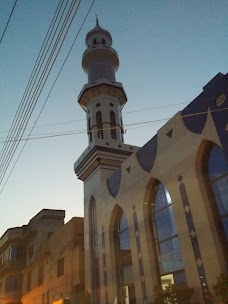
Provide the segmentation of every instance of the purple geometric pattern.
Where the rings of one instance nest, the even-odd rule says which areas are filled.
[[[140,240],[139,229],[138,225],[137,214],[135,210],[135,206],[133,206],[134,213],[133,214],[133,218],[134,224],[135,234],[137,249],[138,258],[139,270],[141,281],[141,286],[143,298],[143,303],[147,303],[147,294],[145,281],[144,270],[143,262],[142,257],[141,243]]]
[[[213,112],[211,113],[218,135],[227,158],[228,160],[228,132],[227,128],[228,122],[228,74],[225,75],[221,73],[219,73],[203,88],[203,92],[188,105],[182,112],[184,122],[187,128],[192,132],[197,134],[201,134],[206,123],[208,109]],[[221,94],[225,94],[225,102],[220,105],[216,105],[216,98]],[[204,112],[205,114],[196,114]],[[191,115],[195,114],[197,115]]]
[[[121,175],[122,173],[120,168],[119,170],[115,171],[107,180],[107,186],[111,195],[112,195],[115,199],[117,195],[119,190],[121,179]]]
[[[211,299],[210,298],[210,294],[207,286],[207,280],[204,267],[199,244],[197,237],[193,219],[190,208],[189,201],[185,185],[182,181],[178,181],[180,182],[180,184],[179,188],[185,213],[186,221],[187,222],[189,235],[191,239],[192,248],[194,253],[195,260],[199,278],[204,301],[205,304],[211,304],[213,303]]]
[[[103,258],[103,262],[104,278],[104,283],[105,299],[105,304],[108,304],[108,291],[107,274],[106,260],[105,247],[105,237],[104,226],[102,226],[102,244]]]
[[[145,171],[150,172],[153,167],[156,158],[157,150],[157,135],[156,135],[145,144],[142,148],[138,150],[136,154],[138,159],[138,161],[141,166]]]

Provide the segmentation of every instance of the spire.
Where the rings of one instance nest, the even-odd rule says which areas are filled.
[[[96,17],[96,26],[99,26],[99,22],[97,14]]]

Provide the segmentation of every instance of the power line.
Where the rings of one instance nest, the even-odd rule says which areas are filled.
[[[44,53],[45,49],[47,45],[47,38],[50,38],[49,33],[51,34],[53,30],[53,25],[55,26],[59,13],[60,13],[59,8],[61,9],[61,0],[60,0],[57,7],[53,18],[49,27],[48,32],[47,32],[44,40],[38,55],[32,71],[27,85],[21,101],[19,107],[18,107],[12,123],[8,134],[7,138],[9,138],[13,136],[17,130],[17,127],[19,122],[21,118],[21,113],[24,109],[23,108],[27,94],[32,84],[32,80],[34,80],[34,75],[35,77],[41,59]],[[2,160],[2,156],[3,158],[7,152],[8,146],[7,144],[6,146],[4,146],[1,152],[1,157],[0,161]],[[38,74],[35,79],[36,80]],[[42,51],[43,48],[43,53]]]
[[[154,110],[159,110],[157,109],[172,107],[187,104],[189,104],[189,102],[179,102],[181,103],[169,104],[155,107],[145,108],[140,109],[124,112],[123,113],[124,117],[126,115],[135,113],[140,112]],[[54,123],[41,125],[36,126],[32,129],[41,128],[58,125],[67,124],[78,122],[86,121],[86,119],[78,119],[76,120],[62,121]],[[211,100],[211,98],[206,98],[202,99],[197,100],[199,101],[208,100]],[[0,135],[2,133],[7,133],[10,131],[0,131]],[[33,128],[31,127],[27,127],[26,130]]]
[[[20,141],[25,141],[32,140],[50,138],[74,135],[92,132],[90,133],[95,133],[99,131],[105,131],[115,129],[119,130],[121,126],[115,126],[117,127],[102,128],[94,130],[88,131],[84,129],[73,131],[66,131],[48,134],[41,136],[37,135],[37,137],[28,137],[20,139]],[[165,118],[160,119],[145,121],[138,122],[126,124],[123,126],[125,131],[130,129],[125,129],[128,127],[137,126],[136,128],[132,128],[129,130],[134,129],[141,128],[140,125],[149,124],[154,124],[170,120],[172,118],[171,117]],[[191,114],[181,115],[180,117],[176,117],[176,119],[181,118],[195,116],[203,115],[204,114],[209,114],[207,113],[209,112],[205,111],[203,112],[199,112]],[[224,108],[222,109],[217,109],[209,111],[212,112],[210,113],[224,111],[228,110],[228,108]],[[11,141],[19,141],[19,140],[12,139]],[[0,141],[0,144],[5,142],[7,141]]]
[[[141,112],[150,110],[154,110],[163,108],[176,106],[184,104],[189,104],[186,102],[180,102],[182,103],[170,104],[156,107],[146,108],[141,109],[125,112],[123,112],[123,115],[125,115],[133,113]],[[48,124],[41,125],[33,127],[36,128],[40,128],[52,126],[58,125],[71,123],[78,122],[86,121],[86,119],[80,119],[76,120],[72,120],[59,122]],[[7,133],[10,131],[0,131],[0,133]],[[29,129],[33,128],[31,127],[27,127],[26,130]]]
[[[74,40],[68,53],[65,59],[57,76],[46,99],[34,124],[23,146],[17,158],[14,163],[12,168],[1,190],[0,194],[0,196],[3,191],[14,169],[22,153],[29,138],[42,112],[51,93],[56,83],[63,68],[70,54],[77,39],[86,20],[95,2],[95,0],[93,0],[81,25]],[[80,5],[80,2],[79,3]]]
[[[9,152],[2,163],[2,171],[0,183],[1,183],[6,173],[8,167],[14,155],[18,145],[24,133],[25,129],[34,109],[45,84],[53,66],[61,48],[75,15],[76,15],[80,2],[80,0],[75,10],[74,9],[76,4],[76,0],[71,3],[69,8],[55,42],[55,44],[47,61],[43,71],[37,84],[35,90],[32,95],[32,101],[30,101],[23,117],[17,130],[16,139],[19,139],[19,141],[14,141],[11,146]],[[52,61],[52,59],[55,53],[55,57]],[[62,37],[63,34],[63,39]],[[56,55],[55,52],[56,50]],[[28,104],[28,99],[27,102]]]
[[[16,6],[18,0],[15,0],[14,4],[9,17],[7,23],[0,39],[0,45],[2,41],[7,29],[13,13]]]

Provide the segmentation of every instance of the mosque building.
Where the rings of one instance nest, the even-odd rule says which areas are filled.
[[[155,136],[141,148],[124,143],[124,129],[121,111],[128,100],[122,84],[116,81],[115,74],[119,66],[118,54],[112,47],[112,35],[100,26],[97,19],[97,24],[86,36],[86,49],[82,57],[82,66],[89,78],[79,95],[78,102],[87,115],[88,146],[73,166],[78,178],[84,182],[84,239],[85,261],[85,287],[93,304],[133,304],[152,303],[155,297],[155,289],[170,284],[185,285],[194,290],[192,301],[206,304],[215,303],[213,299],[213,285],[220,274],[227,272],[228,262],[228,114],[228,75],[218,74],[204,86],[202,93],[161,127]]]

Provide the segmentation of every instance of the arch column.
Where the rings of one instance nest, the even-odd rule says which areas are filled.
[[[210,295],[207,297],[208,292],[206,290],[212,293],[214,289],[212,287],[216,280],[216,278],[222,271],[221,255],[218,248],[218,236],[216,233],[212,212],[207,201],[205,201],[205,197],[203,194],[204,190],[200,184],[199,184],[195,166],[195,161],[196,155],[192,155],[191,159],[186,162],[184,170],[182,173],[177,176],[177,186],[179,189],[179,207],[182,202],[182,208],[183,216],[187,224],[188,230],[183,233],[179,233],[180,238],[182,239],[183,249],[183,254],[187,263],[188,267],[187,273],[189,285],[199,291],[199,286],[201,286],[201,292],[204,297],[204,303],[212,303]],[[196,279],[196,269],[198,273],[198,277]],[[191,242],[191,251],[189,246]],[[193,269],[190,268],[192,264]]]

